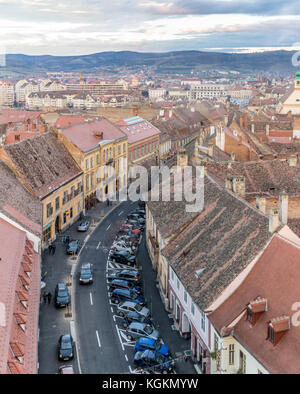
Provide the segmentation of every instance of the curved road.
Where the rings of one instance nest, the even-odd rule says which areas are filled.
[[[137,208],[137,203],[124,202],[105,218],[90,236],[82,250],[77,264],[74,282],[75,310],[76,331],[77,339],[77,349],[80,356],[81,373],[86,374],[123,374],[131,372],[133,350],[133,346],[122,337],[117,325],[119,318],[115,316],[114,312],[116,307],[111,305],[108,297],[106,277],[107,263],[109,250],[120,228],[121,222],[125,220],[129,212]],[[78,280],[78,273],[83,263],[93,263],[93,269],[94,283],[91,285],[79,285]],[[123,340],[126,344],[121,344]]]

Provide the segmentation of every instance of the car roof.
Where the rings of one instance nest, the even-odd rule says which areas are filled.
[[[71,335],[69,334],[64,334],[63,336],[62,334],[62,338],[61,336],[62,340],[66,340],[70,341],[71,339]]]
[[[137,303],[135,303],[131,301],[125,301],[121,304],[120,305],[120,306],[124,306],[124,305],[128,306],[132,306],[134,308],[136,304]]]
[[[114,283],[116,283],[128,285],[128,281],[120,279],[115,279],[111,282]]]
[[[59,290],[63,290],[67,288],[65,287],[67,287],[65,283],[58,283],[57,286]]]
[[[153,344],[156,340],[153,338],[141,337],[138,341],[138,343],[151,344]]]
[[[130,323],[129,327],[132,328],[142,329],[146,326],[148,325],[145,323],[135,322],[131,322],[133,323]]]
[[[121,293],[119,294],[124,294],[128,295],[129,294],[130,296],[130,291],[126,289],[114,289],[113,294],[115,293],[116,294]]]
[[[89,263],[84,263],[83,265],[82,263],[81,269],[91,269],[91,264]]]
[[[62,373],[65,374],[74,374],[74,370],[72,365],[68,365],[70,366],[62,366],[59,368]]]
[[[134,274],[138,274],[138,271],[132,270],[125,270],[127,269],[123,270],[119,273],[127,273]]]

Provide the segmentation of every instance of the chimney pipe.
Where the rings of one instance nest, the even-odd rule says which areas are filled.
[[[233,178],[233,192],[237,194],[239,196],[243,198],[245,198],[246,191],[245,188],[245,177],[243,176],[236,176],[234,177]]]
[[[274,233],[278,228],[280,224],[279,219],[279,214],[278,209],[274,208],[272,208],[270,209],[269,220],[269,232]]]
[[[268,123],[266,126],[266,135],[269,136],[270,127]]]
[[[251,132],[254,133],[255,131],[255,125],[253,122],[251,125]]]
[[[257,195],[256,200],[256,208],[258,209],[265,214],[266,212],[266,198],[264,197],[258,197]]]
[[[281,194],[280,192],[279,201],[279,217],[280,221],[284,224],[287,224],[288,220],[288,195],[284,190]]]

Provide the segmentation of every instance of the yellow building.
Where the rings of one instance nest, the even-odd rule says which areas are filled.
[[[81,170],[68,152],[61,143],[58,142],[54,133],[48,132],[22,141],[18,143],[5,146],[1,149],[1,159],[7,166],[11,168],[28,190],[38,199],[42,202],[43,211],[42,218],[42,247],[53,241],[59,233],[67,228],[77,220],[83,208],[83,175]]]
[[[97,200],[104,200],[107,198],[113,198],[114,190],[118,191],[127,186],[127,167],[128,139],[126,135],[117,127],[105,118],[78,123],[65,128],[56,129],[59,139],[65,146],[82,170],[84,174],[83,190],[84,194],[84,206],[87,210],[94,206]]]

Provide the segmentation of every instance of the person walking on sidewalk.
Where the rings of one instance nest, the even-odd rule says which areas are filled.
[[[108,198],[107,199],[107,206],[111,205],[110,204],[110,202]]]
[[[48,304],[52,303],[51,302],[52,295],[50,291],[49,291],[47,295],[48,300]]]
[[[49,244],[48,248],[49,256],[51,254],[52,248],[52,244]]]
[[[46,305],[47,299],[47,295],[45,291],[43,294],[43,300]]]
[[[52,246],[52,255],[54,255],[56,250],[56,246],[54,243]]]

